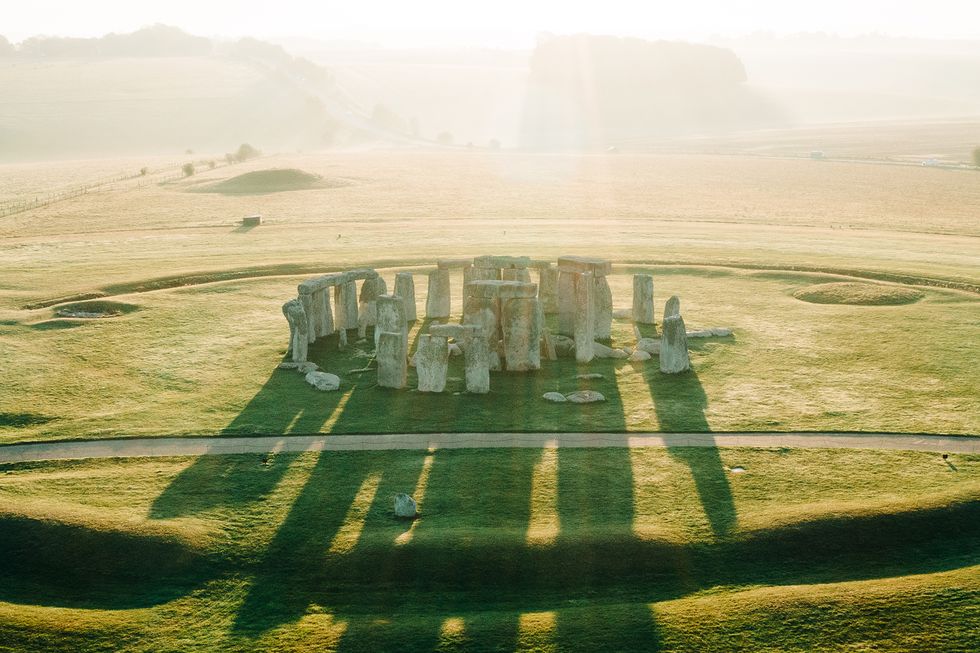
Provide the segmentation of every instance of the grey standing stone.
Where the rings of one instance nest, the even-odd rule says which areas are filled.
[[[595,324],[595,338],[603,340],[607,340],[611,338],[611,333],[613,302],[611,290],[606,276],[597,276],[594,280],[594,295],[593,299]]]
[[[428,274],[428,287],[426,305],[426,318],[430,319],[437,318],[448,318],[451,312],[451,302],[450,273],[448,268],[437,268]]]
[[[539,269],[539,298],[542,303],[545,314],[553,314],[558,312],[558,297],[559,271],[555,268],[549,267]]]
[[[478,335],[474,335],[466,340],[464,350],[465,380],[467,392],[475,394],[487,394],[490,389],[490,349],[489,344],[485,338]]]
[[[407,353],[403,344],[404,340],[401,333],[381,332],[376,352],[378,385],[382,387],[400,389],[405,387],[407,382]]]
[[[324,336],[331,335],[335,330],[334,320],[331,305],[329,288],[325,288],[316,292],[319,299],[320,323],[321,330],[318,336]]]
[[[676,295],[670,297],[665,304],[664,315],[665,320],[670,317],[680,316],[680,300]]]
[[[386,292],[386,285],[384,280],[379,276],[372,278],[367,278],[362,283],[358,311],[359,309],[359,319],[357,323],[359,330],[359,335],[364,338],[364,333],[365,327],[377,325],[377,298]]]
[[[409,495],[402,493],[397,493],[394,498],[394,510],[396,517],[403,518],[413,518],[417,516],[417,502]]]
[[[464,309],[464,324],[477,326],[477,335],[484,338],[489,343],[495,343],[501,338],[500,317],[500,303],[497,299],[485,297],[467,297]]]
[[[632,317],[635,322],[642,324],[653,324],[655,321],[654,298],[654,280],[652,275],[644,274],[638,274],[633,276],[633,294]]]
[[[583,273],[575,276],[574,293],[576,307],[574,331],[575,350],[576,360],[580,363],[589,363],[594,357],[595,322],[594,309],[594,278],[592,273]]]
[[[289,350],[292,356],[292,360],[297,363],[306,361],[308,354],[308,332],[309,324],[302,303],[299,299],[294,299],[285,303],[282,307],[282,311],[289,325],[290,331],[290,337]]]
[[[407,351],[408,328],[405,316],[404,301],[402,297],[395,295],[381,295],[376,299],[377,307],[377,321],[374,333],[375,348],[377,346],[382,332],[400,333],[405,341],[404,346]]]
[[[541,328],[539,301],[535,298],[515,298],[502,302],[502,324],[506,370],[511,371],[525,371],[541,369],[540,352]]]
[[[415,357],[418,380],[418,390],[422,392],[432,392],[439,393],[445,390],[447,378],[449,352],[448,339],[443,336],[435,336],[428,334],[424,334],[419,337],[419,342]]]
[[[690,364],[685,325],[683,319],[679,314],[664,318],[663,325],[663,333],[659,352],[661,372],[669,374],[679,373],[690,369]]]
[[[356,282],[354,280],[350,280],[338,285],[334,287],[334,297],[336,309],[336,315],[337,327],[341,329],[354,329],[358,327],[358,308]]]
[[[300,294],[298,298],[302,305],[307,321],[307,327],[306,331],[309,345],[316,341],[316,315],[313,298],[312,294],[305,293]]]
[[[398,272],[395,277],[394,294],[402,298],[404,303],[405,317],[408,322],[413,322],[417,320],[417,310],[415,297],[414,278],[412,274],[408,272]]]
[[[557,290],[558,318],[558,328],[557,333],[561,335],[572,336],[574,332],[577,307],[575,294],[576,280],[580,273],[570,271],[560,271]]]
[[[508,268],[501,271],[501,279],[507,281],[517,281],[527,283],[531,283],[531,279],[529,270],[525,268]]]

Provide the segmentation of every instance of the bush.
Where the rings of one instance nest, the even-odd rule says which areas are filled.
[[[191,176],[195,174],[195,167],[193,163],[187,163],[182,166],[182,171],[185,177]]]
[[[243,143],[238,149],[234,156],[235,160],[239,162],[243,162],[247,160],[261,155],[261,151],[247,143]]]
[[[146,167],[142,167],[139,172],[140,176],[146,176],[148,173],[148,168]]]
[[[973,150],[973,157],[974,165],[980,168],[980,146],[979,146]]]

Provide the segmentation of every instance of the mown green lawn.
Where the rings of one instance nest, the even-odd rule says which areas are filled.
[[[182,650],[577,650],[974,650],[980,641],[980,457],[906,452],[676,449],[453,450],[83,461],[0,465],[0,645],[10,649],[175,651]],[[392,495],[402,490],[419,498],[421,517],[412,523],[393,518]]]

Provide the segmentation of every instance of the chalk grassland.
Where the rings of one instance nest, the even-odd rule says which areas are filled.
[[[242,651],[516,650],[785,651],[967,651],[980,647],[980,546],[980,458],[905,452],[649,449],[385,452],[82,461],[0,465],[0,640],[9,650]],[[390,514],[393,493],[409,491],[420,501],[420,520],[400,523]]]

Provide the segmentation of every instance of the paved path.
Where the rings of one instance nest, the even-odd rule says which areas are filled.
[[[743,434],[733,433],[659,433],[639,434],[589,433],[448,433],[440,434],[338,435],[234,437],[142,438],[90,441],[73,441],[0,446],[0,463],[83,458],[104,458],[283,452],[363,450],[414,450],[470,448],[641,447],[682,447],[825,448],[911,450],[968,454],[980,454],[980,438],[908,434],[778,433]]]

